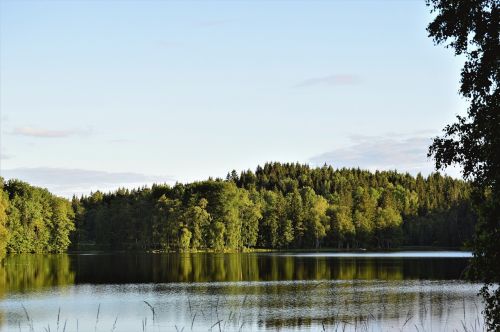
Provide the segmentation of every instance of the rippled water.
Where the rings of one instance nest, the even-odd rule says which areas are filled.
[[[396,253],[321,253],[212,254],[109,254],[87,255],[28,255],[8,256],[4,261],[0,276],[0,331],[29,331],[31,323],[35,331],[57,330],[57,318],[59,313],[59,332],[66,325],[66,331],[111,331],[115,325],[115,331],[195,331],[258,331],[262,330],[301,331],[385,331],[389,330],[424,331],[464,330],[463,323],[471,330],[482,330],[481,301],[476,295],[480,286],[460,280],[471,253],[452,252]]]

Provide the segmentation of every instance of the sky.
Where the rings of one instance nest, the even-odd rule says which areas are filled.
[[[461,60],[451,50],[435,45],[427,35],[426,27],[433,17],[424,1],[202,1],[20,1],[0,0],[0,175],[6,178],[19,178],[63,196],[160,183],[185,182],[225,176],[229,170],[247,170],[269,161],[308,163],[312,166],[355,167],[427,174],[433,171],[433,165],[426,155],[432,137],[440,134],[442,128],[466,110],[466,103],[458,94]],[[459,176],[457,170],[449,170],[450,175]]]

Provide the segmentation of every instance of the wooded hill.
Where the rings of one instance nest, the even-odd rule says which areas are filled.
[[[19,181],[9,181],[3,185],[3,195],[0,201],[0,237],[9,252],[65,251],[71,240],[73,249],[89,248],[155,250],[241,250],[245,248],[293,249],[336,248],[388,248],[402,245],[459,247],[473,237],[475,218],[469,201],[470,187],[468,183],[435,173],[427,177],[398,173],[394,171],[371,172],[358,169],[334,169],[329,166],[314,168],[299,164],[268,163],[254,171],[232,172],[224,179],[214,179],[186,184],[167,185],[159,184],[134,190],[122,189],[109,193],[96,192],[80,198],[74,197],[71,202],[51,195],[47,190],[33,187]]]

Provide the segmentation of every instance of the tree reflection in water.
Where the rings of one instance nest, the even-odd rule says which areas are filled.
[[[150,313],[142,301],[147,301],[156,308],[156,324],[167,329],[175,326],[206,330],[219,320],[226,331],[240,328],[242,323],[249,330],[270,329],[288,330],[293,329],[332,330],[336,328],[350,330],[365,327],[385,330],[405,325],[427,330],[432,326],[437,330],[459,328],[462,321],[473,322],[480,314],[480,302],[476,297],[477,286],[458,280],[467,264],[467,259],[447,258],[407,258],[298,256],[278,254],[201,254],[109,254],[87,255],[9,255],[3,260],[0,272],[0,295],[4,298],[2,327],[17,326],[16,322],[23,319],[22,304],[35,313],[34,321],[52,322],[60,306],[68,319],[95,322],[95,311],[100,302],[105,302],[100,320],[106,330],[112,324],[117,314],[120,318],[121,330],[130,323],[134,326]]]
[[[151,254],[117,255],[81,255],[72,257],[73,268],[76,272],[76,283],[153,283],[176,282],[250,281],[301,280],[353,280],[357,279],[368,280],[378,279],[383,280],[423,279],[436,280],[459,279],[467,265],[467,260],[454,258],[407,258],[347,257],[297,257],[289,255],[269,254],[215,254],[201,253],[199,254]]]

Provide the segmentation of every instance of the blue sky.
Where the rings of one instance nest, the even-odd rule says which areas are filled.
[[[241,1],[237,2],[111,1],[5,1],[1,1],[0,46],[1,174],[7,178],[17,177],[48,188],[61,195],[160,182],[190,181],[225,175],[230,170],[252,169],[266,161],[299,162],[321,165],[326,162],[336,167],[355,166],[371,169],[390,169],[427,174],[432,171],[432,163],[425,158],[428,143],[456,114],[464,112],[466,104],[457,94],[461,61],[449,50],[433,45],[424,28],[432,18],[424,1]]]

